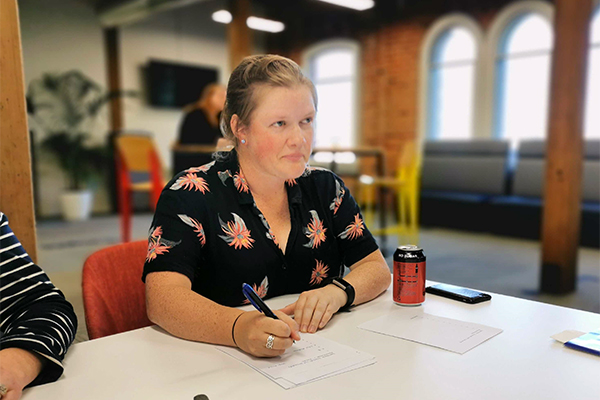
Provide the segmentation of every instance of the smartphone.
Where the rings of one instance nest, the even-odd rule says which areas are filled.
[[[480,303],[486,301],[491,300],[491,295],[473,290],[448,284],[437,284],[426,288],[426,292],[471,304]]]

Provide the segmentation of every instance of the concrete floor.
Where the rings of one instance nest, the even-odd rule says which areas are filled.
[[[420,233],[420,243],[427,257],[427,279],[464,286],[490,292],[503,294],[599,313],[600,309],[600,251],[596,249],[580,248],[579,253],[577,291],[571,294],[559,296],[538,293],[540,262],[540,244],[536,241],[525,240],[439,229],[422,229]],[[76,341],[87,340],[81,290],[81,270],[86,257],[98,249],[120,243],[119,220],[117,216],[95,217],[86,222],[40,221],[37,228],[38,238],[39,264],[72,303],[79,318],[79,326]],[[132,236],[134,240],[145,238],[153,216],[149,214],[138,214],[133,219]],[[404,238],[389,237],[386,244],[388,266],[392,266],[391,255],[398,244]]]

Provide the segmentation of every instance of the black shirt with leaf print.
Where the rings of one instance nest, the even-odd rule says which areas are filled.
[[[284,255],[266,220],[256,205],[248,185],[240,170],[235,149],[225,158],[181,172],[166,185],[160,197],[149,234],[147,255],[142,280],[150,273],[160,271],[173,271],[187,276],[192,283],[192,290],[222,305],[237,306],[248,303],[242,293],[242,283],[248,283],[264,298],[306,291],[325,285],[327,278],[343,275],[344,266],[350,267],[379,248],[364,223],[359,208],[340,178],[330,171],[324,169],[308,167],[302,177],[286,182],[291,220],[291,229]]]

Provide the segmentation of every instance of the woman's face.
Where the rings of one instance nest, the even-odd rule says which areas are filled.
[[[315,116],[315,108],[311,92],[305,85],[299,85],[289,88],[264,86],[256,88],[253,96],[257,106],[252,113],[249,125],[241,130],[238,139],[245,139],[247,144],[240,144],[240,153],[246,153],[245,159],[261,172],[280,180],[294,179],[300,176],[304,171],[310,155],[313,137],[313,123]]]
[[[225,101],[226,99],[226,91],[224,88],[218,87],[213,92],[210,98],[211,107],[214,109],[221,111],[223,110]]]

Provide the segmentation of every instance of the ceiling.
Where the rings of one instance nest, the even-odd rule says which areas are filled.
[[[358,11],[315,0],[250,0],[255,7],[261,10],[261,16],[284,22],[287,30],[275,35],[269,35],[269,45],[278,48],[294,43],[308,42],[334,36],[353,36],[362,32],[378,29],[386,24],[419,16],[434,16],[451,12],[462,12],[476,13],[499,8],[515,0],[375,0],[375,8],[363,11]],[[156,9],[152,12],[186,6],[198,2],[210,2],[214,0],[77,0],[93,5],[101,16],[119,9],[119,14],[130,12],[131,5]],[[143,11],[138,19],[149,13]]]

